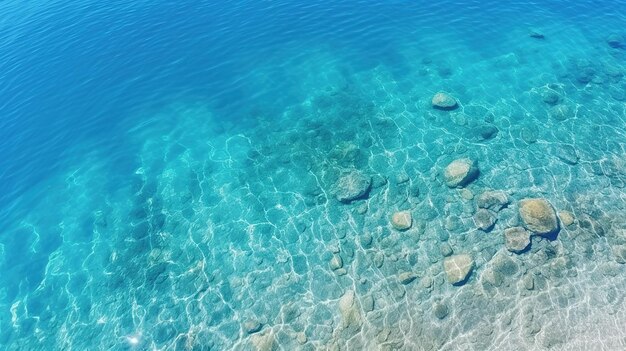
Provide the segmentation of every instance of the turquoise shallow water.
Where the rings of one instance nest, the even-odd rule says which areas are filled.
[[[160,3],[1,3],[0,106],[0,346],[10,350],[626,350],[626,222],[624,215],[626,200],[626,5],[625,1],[465,2],[348,1],[336,4],[298,1]],[[446,171],[452,160],[471,159],[480,173],[460,187],[446,186]],[[455,109],[433,108],[432,97],[441,90],[455,99]],[[410,228],[400,230],[391,223],[395,212],[411,215]],[[544,198],[549,205],[526,216],[527,198]],[[510,228],[517,228],[516,242],[505,242]],[[450,284],[455,272],[467,273],[459,284]],[[544,236],[538,226],[559,228]],[[468,273],[461,266],[466,257],[473,263]]]

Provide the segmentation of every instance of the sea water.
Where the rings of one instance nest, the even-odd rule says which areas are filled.
[[[3,1],[0,8],[0,347],[5,350],[626,350],[626,192],[626,1],[292,1],[53,1]],[[452,104],[446,108],[433,107],[433,96],[442,91]]]

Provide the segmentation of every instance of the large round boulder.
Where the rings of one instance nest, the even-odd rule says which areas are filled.
[[[445,271],[448,281],[452,284],[456,285],[464,283],[467,279],[474,266],[474,262],[470,255],[464,254],[458,254],[446,258],[443,262]]]
[[[519,208],[519,213],[525,228],[533,233],[543,235],[548,235],[557,232],[559,228],[559,226],[555,210],[547,200],[542,198],[528,198],[520,201]]]
[[[403,231],[409,229],[412,225],[412,217],[410,212],[408,211],[400,211],[394,213],[391,218],[391,223],[394,229],[401,231]]]
[[[446,168],[444,172],[444,180],[447,186],[453,188],[458,187],[462,187],[473,181],[478,176],[479,172],[476,162],[468,158],[464,158],[455,160],[449,164]]]
[[[351,172],[340,177],[335,188],[335,195],[338,200],[345,203],[348,203],[354,200],[366,197],[370,190],[372,181],[370,176],[365,175],[357,171],[351,171]]]
[[[437,109],[444,110],[452,110],[456,108],[458,104],[455,98],[448,94],[444,92],[437,92],[432,98],[431,102],[433,107]]]

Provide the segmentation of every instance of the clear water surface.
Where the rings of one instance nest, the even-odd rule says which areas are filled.
[[[0,2],[0,349],[16,350],[626,350],[626,192],[626,1],[609,1],[289,1],[20,1]],[[446,186],[446,167],[459,158],[473,161],[480,174],[462,187]],[[456,108],[434,109],[431,100],[438,91],[451,95]],[[409,229],[399,230],[391,224],[395,212],[411,216]],[[524,217],[528,198],[545,200],[531,209],[530,219]],[[541,235],[537,226],[558,226],[550,235]],[[455,267],[470,259],[471,271]],[[453,286],[454,274],[466,279]]]

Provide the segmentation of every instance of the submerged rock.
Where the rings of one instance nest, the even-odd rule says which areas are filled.
[[[497,135],[499,131],[498,128],[492,125],[488,124],[474,128],[474,132],[480,140],[488,140],[493,138]]]
[[[569,106],[562,104],[561,104],[551,107],[549,113],[551,117],[557,120],[562,121],[563,121],[574,116]]]
[[[355,294],[354,290],[349,290],[339,299],[339,310],[341,315],[342,325],[343,329],[352,328],[359,329],[362,323],[362,318],[356,301]]]
[[[297,340],[299,344],[303,345],[309,340],[304,332],[300,332],[296,334],[296,340]]]
[[[257,332],[261,330],[262,326],[263,325],[259,322],[255,320],[250,320],[244,323],[244,328],[245,330],[248,334],[252,334]]]
[[[459,187],[463,187],[477,178],[479,174],[479,170],[476,163],[472,160],[468,158],[461,158],[463,159],[458,159],[450,163],[446,168],[444,172],[444,179],[447,186],[451,188]]]
[[[492,267],[493,271],[501,274],[505,277],[515,275],[519,270],[518,265],[507,255],[502,252],[492,259]]]
[[[562,161],[570,165],[575,165],[579,162],[579,157],[576,150],[573,146],[569,145],[558,145],[553,148],[553,153]]]
[[[477,207],[490,210],[497,212],[506,207],[510,202],[507,194],[503,191],[486,191],[479,195],[476,201]]]
[[[333,270],[338,270],[343,267],[343,262],[342,258],[338,254],[334,254],[330,262],[330,268]]]
[[[449,313],[448,308],[445,304],[441,303],[436,303],[433,307],[433,311],[436,318],[440,319],[444,319],[448,314]]]
[[[461,284],[465,282],[473,268],[474,264],[473,260],[470,255],[464,254],[457,254],[444,259],[443,263],[445,272],[448,280],[451,284],[456,285]]]
[[[626,245],[619,245],[614,247],[613,247],[612,251],[616,262],[620,264],[626,264]]]
[[[449,244],[444,242],[444,243],[441,244],[439,248],[441,254],[445,257],[447,257],[453,254],[453,250]]]
[[[355,200],[366,197],[371,187],[372,182],[372,178],[357,171],[353,171],[341,177],[336,184],[335,195],[338,200],[344,203],[348,203]]]
[[[374,296],[368,295],[362,299],[362,306],[364,311],[366,312],[370,312],[374,310],[375,305],[375,301],[373,297]]]
[[[411,272],[403,272],[399,274],[398,279],[401,283],[405,285],[410,283],[414,281],[417,277],[417,276],[415,273]]]
[[[444,92],[438,92],[432,98],[431,102],[434,108],[444,110],[452,110],[456,108],[458,104],[455,98],[448,94]]]
[[[270,329],[263,333],[253,334],[251,338],[252,343],[255,348],[255,350],[260,351],[270,351],[274,349],[276,345],[275,335],[273,330]]]
[[[596,76],[596,72],[594,68],[590,66],[582,66],[576,71],[575,75],[576,79],[579,83],[586,84],[593,81]]]
[[[535,29],[530,29],[529,32],[529,37],[536,39],[544,39],[545,37],[545,35],[541,32]]]
[[[606,41],[609,46],[616,49],[626,47],[626,42],[625,37],[621,35],[616,33],[612,33],[607,37]]]
[[[546,200],[542,198],[536,198],[534,199],[525,199],[520,201],[519,213],[524,225],[524,227],[535,234],[546,235],[554,233],[558,231],[559,227],[555,211],[551,204]]]
[[[555,91],[551,89],[546,88],[541,94],[543,102],[550,105],[556,105],[561,99],[559,94]]]
[[[575,221],[574,215],[571,212],[563,210],[558,212],[558,216],[563,226],[568,226],[572,225]]]
[[[521,227],[514,227],[504,230],[505,243],[506,250],[516,253],[520,253],[527,249],[531,242],[530,237],[530,233]]]
[[[401,211],[393,214],[391,218],[391,223],[394,229],[402,231],[409,229],[412,225],[412,217],[410,212],[408,211]]]
[[[480,209],[474,214],[473,218],[475,223],[478,228],[484,231],[488,231],[492,229],[496,222],[496,218],[492,214],[491,212],[485,209]]]
[[[522,140],[528,144],[532,144],[536,142],[537,142],[537,131],[533,128],[523,127],[520,131],[520,136]]]
[[[533,290],[534,288],[534,278],[532,274],[526,274],[522,280],[522,283],[524,287],[528,290]]]

